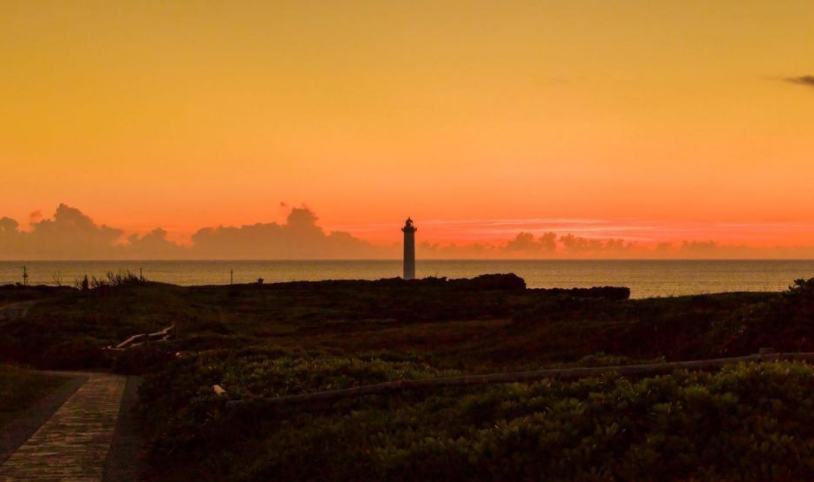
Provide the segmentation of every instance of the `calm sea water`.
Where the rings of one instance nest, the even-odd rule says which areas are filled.
[[[734,291],[777,291],[785,289],[794,279],[814,277],[814,261],[767,260],[763,261],[677,261],[582,261],[522,261],[429,260],[417,262],[417,276],[470,277],[487,273],[515,273],[525,279],[529,287],[558,287],[625,286],[631,288],[633,297],[669,296]],[[57,279],[67,286],[86,275],[98,277],[109,271],[129,270],[135,273],[142,269],[145,277],[151,280],[183,285],[229,284],[230,270],[234,270],[234,283],[249,283],[262,277],[268,282],[300,280],[349,279],[376,279],[401,276],[401,261],[354,261],[80,261],[0,262],[0,284],[22,281],[22,266],[27,265],[31,284],[55,284]]]

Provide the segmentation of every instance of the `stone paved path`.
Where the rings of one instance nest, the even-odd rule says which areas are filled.
[[[89,373],[87,382],[79,388],[33,436],[13,453],[0,468],[0,482],[25,481],[102,482],[105,463],[115,432],[127,378],[114,375]]]

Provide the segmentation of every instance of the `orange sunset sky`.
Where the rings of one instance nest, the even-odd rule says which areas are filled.
[[[570,234],[591,239],[617,238],[644,246],[695,241],[762,249],[814,247],[814,12],[812,0],[509,0],[312,1],[104,0],[3,0],[0,6],[0,214],[19,223],[10,231],[29,232],[64,203],[127,236],[164,228],[167,240],[187,246],[200,228],[286,221],[292,207],[309,206],[326,232],[342,231],[375,245],[391,245],[400,241],[399,228],[407,214],[416,220],[420,242],[503,245],[520,232]]]

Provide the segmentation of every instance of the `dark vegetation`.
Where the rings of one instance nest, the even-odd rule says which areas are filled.
[[[73,291],[71,288],[63,287],[41,286],[25,286],[19,285],[0,285],[0,308],[8,304],[33,301],[52,297],[60,293],[67,293]]]
[[[56,377],[10,365],[0,365],[0,431],[9,422],[20,415],[50,392],[65,382],[64,378]]]
[[[76,280],[74,284],[75,288],[82,290],[96,289],[97,290],[103,290],[116,287],[140,284],[146,281],[128,270],[118,272],[108,272],[105,276],[98,278],[95,275],[89,278],[86,276],[81,280]]]
[[[684,373],[630,380],[612,376],[584,380],[451,389],[360,398],[318,405],[227,410],[224,401],[257,396],[275,397],[403,379],[580,365],[588,366],[746,355],[768,346],[780,351],[814,351],[814,281],[798,281],[784,293],[739,293],[631,300],[627,289],[531,290],[515,275],[496,275],[467,280],[432,279],[263,284],[185,288],[131,279],[78,289],[55,289],[43,295],[16,287],[17,299],[37,299],[25,318],[0,320],[0,359],[46,368],[105,368],[148,375],[141,392],[140,411],[149,443],[150,478],[162,480],[797,480],[814,478],[814,411],[809,395],[814,387],[814,373],[805,365],[786,363],[740,366],[713,373]],[[135,334],[157,331],[175,323],[178,337],[166,343],[149,343],[119,354],[101,350]],[[215,395],[213,385],[225,388],[225,395]]]
[[[689,480],[810,480],[813,475],[814,403],[809,395],[814,387],[814,374],[809,366],[784,363],[733,367],[713,374],[677,372],[671,375],[635,380],[608,377],[567,383],[544,382],[339,401],[334,406],[223,411],[222,399],[204,388],[217,379],[239,393],[279,394],[326,387],[328,380],[340,379],[343,386],[402,376],[432,376],[434,372],[415,364],[371,359],[326,359],[318,363],[285,357],[236,363],[209,359],[183,363],[154,380],[145,388],[145,415],[154,431],[153,467],[161,480],[186,480],[204,474],[209,480],[274,481],[303,480],[395,480],[399,481],[450,480],[617,480],[640,481]],[[216,455],[200,464],[201,453]]]

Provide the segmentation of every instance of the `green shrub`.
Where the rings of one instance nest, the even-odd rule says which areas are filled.
[[[152,457],[163,466],[197,464],[198,475],[209,480],[457,480],[480,481],[507,480],[653,481],[678,480],[810,480],[814,475],[814,385],[814,373],[808,365],[786,363],[741,365],[713,373],[677,373],[633,381],[612,376],[568,382],[550,381],[343,400],[331,406],[308,406],[228,411],[211,391],[211,383],[223,383],[231,396],[248,394],[279,395],[371,383],[395,377],[439,376],[433,369],[418,365],[313,356],[281,356],[274,359],[215,363],[210,359],[187,360],[170,368],[167,374],[145,383],[145,394],[161,392],[161,384],[173,379],[182,384],[185,398],[173,394],[172,404],[144,398],[144,411],[168,415],[156,427]],[[197,453],[208,453],[206,460],[194,459]]]
[[[98,340],[92,338],[82,337],[59,343],[48,348],[44,351],[37,365],[45,368],[74,369],[79,369],[98,368],[108,365],[108,360]]]
[[[182,358],[172,362],[168,370],[148,378],[140,391],[142,416],[151,430],[153,456],[157,466],[163,465],[168,457],[177,461],[185,455],[192,457],[201,451],[208,453],[226,451],[237,441],[245,439],[247,435],[257,436],[267,426],[262,420],[245,414],[225,411],[223,405],[227,397],[216,396],[211,388],[217,383],[226,389],[229,398],[237,398],[261,396],[272,397],[316,391],[344,388],[399,379],[438,376],[441,372],[415,361],[384,360],[378,357],[347,357],[321,352],[255,348],[238,351],[214,351]],[[272,424],[280,421],[272,418]]]
[[[170,362],[176,358],[176,353],[168,348],[167,344],[163,343],[147,343],[119,353],[114,356],[113,369],[116,373],[127,375],[143,375],[160,371],[167,367]]]

